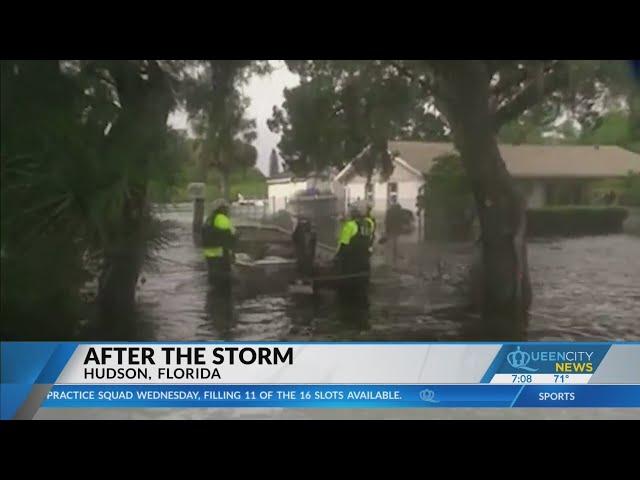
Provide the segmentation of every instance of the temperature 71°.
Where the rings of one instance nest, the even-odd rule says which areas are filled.
[[[554,374],[554,383],[565,383],[565,381],[569,379],[569,375],[567,374]]]

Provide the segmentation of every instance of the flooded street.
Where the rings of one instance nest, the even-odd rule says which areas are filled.
[[[534,300],[529,330],[529,340],[577,341],[640,340],[640,237],[628,235],[607,236],[561,239],[549,242],[534,242],[530,244],[529,257],[534,293]]]
[[[392,271],[380,257],[375,260],[369,308],[365,311],[345,312],[336,307],[333,292],[327,291],[315,298],[307,295],[289,295],[285,283],[273,276],[254,285],[236,285],[233,304],[221,304],[208,293],[205,266],[199,250],[193,245],[190,226],[191,212],[187,206],[163,212],[162,217],[175,222],[176,239],[170,247],[160,253],[160,260],[156,268],[145,273],[145,281],[139,292],[140,315],[135,336],[141,340],[218,340],[259,341],[282,340],[318,341],[322,340],[461,341],[477,339],[478,317],[449,306],[463,303],[464,299],[453,286],[431,281],[425,274]],[[628,235],[532,241],[528,247],[534,295],[527,338],[531,340],[570,341],[640,340],[640,237]],[[469,261],[467,253],[453,256],[451,262],[463,265]]]

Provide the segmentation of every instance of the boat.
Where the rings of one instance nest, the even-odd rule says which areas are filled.
[[[290,231],[276,225],[254,224],[245,223],[237,226],[236,230],[238,237],[235,259],[233,266],[233,274],[238,282],[251,284],[253,290],[258,292],[278,290],[283,289],[295,294],[312,294],[318,286],[331,288],[333,283],[331,259],[334,253],[332,248],[323,244],[317,244],[315,266],[316,274],[321,277],[319,283],[312,279],[301,279],[298,273],[297,261]]]

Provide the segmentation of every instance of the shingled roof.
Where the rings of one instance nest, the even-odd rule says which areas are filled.
[[[529,178],[561,177],[570,178],[601,178],[625,176],[629,171],[640,172],[640,155],[616,146],[568,145],[515,145],[501,144],[499,148],[508,170],[516,178]],[[416,170],[427,174],[432,167],[435,157],[456,151],[452,143],[419,142],[401,141],[399,142],[389,142],[389,149]]]

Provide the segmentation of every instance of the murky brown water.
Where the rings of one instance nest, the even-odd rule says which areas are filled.
[[[190,228],[190,210],[169,210],[162,215],[176,222],[177,241],[162,253],[157,270],[147,272],[139,296],[141,313],[135,337],[146,340],[207,340],[222,339],[245,340],[470,340],[477,338],[478,318],[457,309],[439,308],[465,301],[453,287],[426,279],[423,275],[394,273],[379,258],[373,277],[368,310],[345,311],[337,306],[332,292],[325,292],[316,298],[287,294],[285,283],[273,276],[257,285],[237,285],[233,305],[221,303],[208,294],[204,264],[199,251],[192,243]],[[606,236],[531,242],[529,250],[531,274],[535,296],[528,331],[528,340],[640,340],[640,238],[628,235]],[[453,261],[463,264],[469,259],[467,255],[456,255]]]

